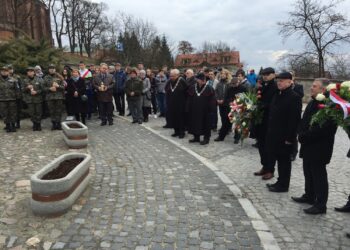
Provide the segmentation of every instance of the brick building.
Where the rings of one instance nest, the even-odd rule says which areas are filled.
[[[53,43],[50,18],[50,12],[48,8],[44,2],[39,0],[0,0],[0,42],[5,42],[15,37],[21,38],[25,34],[37,42],[43,38],[47,39],[52,45]]]
[[[237,51],[233,51],[229,52],[207,53],[185,54],[177,55],[175,62],[175,67],[180,69],[191,68],[196,70],[201,68],[205,66],[212,68],[216,68],[221,67],[231,70],[235,70],[240,67],[241,63],[240,62],[240,53]]]

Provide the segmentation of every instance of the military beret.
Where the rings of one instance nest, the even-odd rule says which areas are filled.
[[[275,72],[274,68],[270,67],[263,69],[261,74],[264,75],[274,74]]]
[[[27,66],[26,71],[35,71],[35,68],[33,67],[28,67]]]
[[[197,73],[196,79],[203,80],[203,81],[206,80],[206,77],[204,73],[199,73],[198,75]]]
[[[276,79],[288,79],[292,80],[293,78],[292,74],[289,72],[283,72],[281,73],[276,76]]]
[[[57,67],[53,64],[49,64],[48,68],[50,69],[51,68],[55,68]]]

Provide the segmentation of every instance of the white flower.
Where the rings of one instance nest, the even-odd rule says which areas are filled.
[[[319,95],[318,93],[315,99],[318,101],[324,101],[326,99],[325,95],[320,93]]]
[[[244,128],[246,126],[246,122],[243,122],[242,125]]]
[[[252,106],[251,104],[247,104],[247,109],[250,110],[251,110]]]
[[[328,90],[326,91],[329,91],[333,89],[336,89],[336,87],[337,89],[336,84],[332,83],[333,84],[329,84],[326,89]]]
[[[350,81],[346,81],[342,83],[341,86],[341,87],[345,87],[350,88]]]

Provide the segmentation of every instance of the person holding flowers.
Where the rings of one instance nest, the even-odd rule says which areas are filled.
[[[261,74],[263,79],[261,87],[259,87],[257,92],[258,104],[259,108],[263,114],[262,115],[262,121],[258,124],[253,127],[257,141],[259,153],[261,161],[262,168],[258,171],[253,174],[257,176],[262,176],[262,180],[268,180],[274,177],[274,172],[275,160],[269,154],[266,149],[266,136],[268,125],[268,120],[270,109],[270,104],[274,95],[277,91],[277,86],[275,78],[276,77],[274,68],[269,67],[262,70]]]
[[[310,89],[312,98],[306,108],[301,121],[298,133],[298,139],[301,145],[300,152],[300,156],[303,160],[303,168],[305,179],[305,193],[299,197],[292,197],[292,200],[299,203],[306,203],[312,205],[310,208],[304,209],[304,212],[308,214],[321,214],[326,213],[327,208],[326,206],[328,198],[328,182],[326,166],[330,161],[332,156],[335,136],[337,125],[333,120],[329,119],[321,126],[318,124],[312,124],[311,122],[313,115],[317,113],[321,102],[326,98],[324,94],[326,86],[329,84],[329,80],[325,78],[319,78],[314,81]]]
[[[291,158],[290,156],[292,152],[293,146],[292,146],[297,136],[297,130],[300,119],[301,118],[302,104],[301,98],[292,90],[292,75],[288,72],[282,72],[276,78],[278,79],[277,83],[278,91],[274,96],[271,103],[266,137],[266,147],[267,153],[277,161],[278,171],[278,179],[276,183],[272,184],[266,184],[270,192],[288,192],[289,188],[291,173]]]

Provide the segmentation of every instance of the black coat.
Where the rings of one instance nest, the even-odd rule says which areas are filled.
[[[175,128],[184,129],[185,125],[185,111],[186,105],[187,89],[187,85],[184,79],[180,77],[175,81],[169,80],[165,87],[167,106],[167,123],[170,127]]]
[[[300,121],[302,109],[302,102],[300,96],[293,91],[291,87],[290,87],[282,91],[278,91],[274,96],[271,103],[270,108],[266,138],[266,147],[267,151],[276,154],[290,154],[292,151],[292,145],[286,144],[286,141],[290,143],[296,142],[297,132],[298,126]]]
[[[300,158],[303,158],[304,160],[311,161],[316,164],[328,164],[330,161],[332,156],[334,143],[335,134],[337,129],[337,125],[331,120],[328,121],[320,127],[318,124],[310,125],[311,120],[313,115],[318,112],[318,106],[319,102],[313,99],[308,104],[306,108],[299,126],[298,137],[300,144],[301,142],[300,154]]]
[[[268,123],[270,110],[270,105],[274,96],[277,92],[278,91],[277,84],[274,79],[272,81],[264,83],[263,84],[261,90],[260,88],[261,94],[261,98],[258,103],[259,109],[261,109],[263,113],[262,122],[258,125],[256,125],[253,129],[255,134],[258,141],[265,141],[267,131],[268,127]]]
[[[206,85],[205,89],[202,94],[198,96],[195,89],[197,85],[197,91],[200,92],[203,90],[204,86],[201,88],[198,87],[198,84],[193,84],[195,85],[190,86],[188,90],[187,105],[186,109],[188,116],[188,133],[195,135],[204,135],[209,132],[210,134],[211,124],[211,119],[212,113],[214,113],[216,109],[216,102],[215,93],[214,89],[210,86]]]
[[[67,80],[67,87],[66,89],[67,93],[66,97],[67,107],[67,111],[68,115],[72,115],[80,113],[87,113],[87,101],[82,101],[81,97],[82,95],[86,95],[86,89],[85,80],[81,78],[76,82],[71,78]],[[78,93],[78,97],[74,97],[74,92],[77,91]]]
[[[304,90],[303,85],[296,83],[293,85],[293,89],[302,99],[304,96]]]
[[[231,105],[229,104],[234,101],[236,97],[237,94],[246,92],[248,91],[247,86],[248,85],[242,84],[238,85],[238,86],[230,84],[225,93],[224,102],[225,103],[223,105],[227,106]]]

